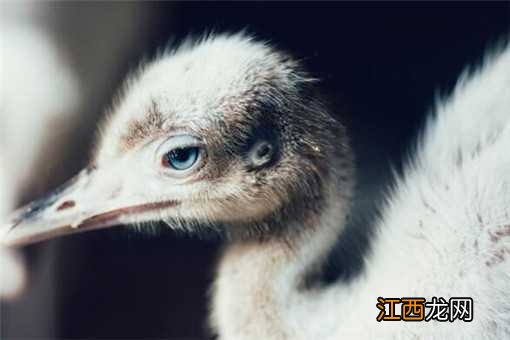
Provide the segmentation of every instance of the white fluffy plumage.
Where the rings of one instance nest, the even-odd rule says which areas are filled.
[[[507,292],[510,285],[510,158],[508,153],[510,149],[510,47],[487,57],[482,66],[474,72],[466,72],[460,79],[450,98],[437,103],[403,176],[399,177],[385,207],[372,254],[367,262],[367,277],[360,289],[373,301],[379,296],[423,296],[429,301],[433,296],[454,297],[472,297],[474,301],[474,318],[472,323],[458,322],[405,323],[388,326],[390,334],[403,338],[409,338],[413,336],[441,338],[483,338],[502,339],[510,336],[510,297]],[[374,335],[378,333],[385,325],[372,325]]]

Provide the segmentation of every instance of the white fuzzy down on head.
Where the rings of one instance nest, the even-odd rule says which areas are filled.
[[[102,137],[97,150],[98,164],[115,157],[124,128],[132,121],[143,118],[156,102],[158,109],[171,124],[193,126],[195,121],[204,121],[204,117],[219,121],[224,120],[224,113],[220,110],[222,103],[230,99],[240,99],[254,87],[262,86],[269,76],[282,80],[281,84],[282,88],[295,86],[299,82],[311,81],[293,74],[291,69],[280,61],[281,54],[276,54],[269,44],[258,41],[243,33],[229,35],[208,35],[201,39],[189,39],[174,49],[169,48],[161,53],[151,62],[141,65],[137,71],[127,79],[123,88],[115,101],[109,117],[101,130]],[[296,83],[289,83],[286,77],[290,74],[294,76]]]

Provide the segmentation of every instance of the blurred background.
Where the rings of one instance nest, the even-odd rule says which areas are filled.
[[[160,47],[177,42],[189,34],[199,35],[205,31],[228,32],[246,29],[262,39],[269,40],[303,60],[314,75],[322,79],[322,86],[332,99],[337,114],[348,126],[357,160],[358,182],[354,219],[350,228],[367,232],[377,203],[390,181],[391,169],[401,170],[402,161],[412,150],[413,141],[435,99],[448,94],[462,70],[481,61],[485,51],[503,41],[510,32],[510,2],[478,3],[345,3],[267,2],[247,3],[157,2],[101,3],[1,2],[0,11],[0,215],[64,181],[87,163],[98,122],[125,76],[142,58],[151,57]],[[207,291],[213,277],[219,242],[192,239],[164,231],[156,237],[134,233],[127,228],[116,228],[52,241],[24,248],[21,254],[27,266],[27,288],[16,300],[1,302],[0,339],[28,338],[145,338],[206,339]],[[337,263],[344,280],[355,275],[358,264],[339,259]],[[362,255],[366,241],[360,237],[356,259]],[[338,279],[333,267],[331,279]],[[340,241],[338,248],[346,248]]]

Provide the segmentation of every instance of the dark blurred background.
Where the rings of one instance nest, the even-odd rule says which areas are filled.
[[[485,52],[508,36],[510,24],[510,2],[418,3],[273,2],[237,3],[48,3],[47,13],[59,18],[48,25],[55,36],[59,37],[89,89],[67,150],[56,164],[57,171],[43,181],[35,181],[23,200],[32,198],[71,175],[86,162],[97,122],[125,75],[143,57],[149,56],[173,39],[179,40],[191,33],[236,31],[246,29],[262,39],[267,39],[305,61],[312,73],[321,78],[324,89],[333,99],[338,115],[348,125],[357,159],[359,185],[356,200],[358,221],[370,222],[362,217],[371,215],[388,182],[391,168],[400,169],[402,160],[409,152],[418,131],[438,95],[447,95],[465,66],[480,62]],[[18,300],[3,304],[1,338],[204,338],[208,288],[213,278],[218,242],[195,240],[164,231],[156,237],[138,234],[125,228],[114,229],[65,238],[30,247],[24,251],[30,273],[28,289]],[[94,58],[83,58],[92,51],[98,55]],[[109,78],[101,79],[106,69]]]

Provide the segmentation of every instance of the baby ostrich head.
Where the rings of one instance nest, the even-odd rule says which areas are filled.
[[[11,218],[4,241],[11,244],[23,244],[77,231],[84,231],[124,224],[143,224],[147,222],[163,221],[173,228],[196,232],[203,229],[220,231],[235,239],[293,234],[292,225],[302,225],[318,216],[326,203],[332,203],[327,198],[332,186],[336,186],[346,197],[350,194],[351,160],[343,126],[331,116],[317,92],[317,82],[305,72],[299,62],[265,44],[242,35],[224,35],[204,39],[196,43],[186,43],[175,51],[159,57],[130,78],[101,130],[101,138],[91,165],[69,183],[48,196],[21,209]]]

